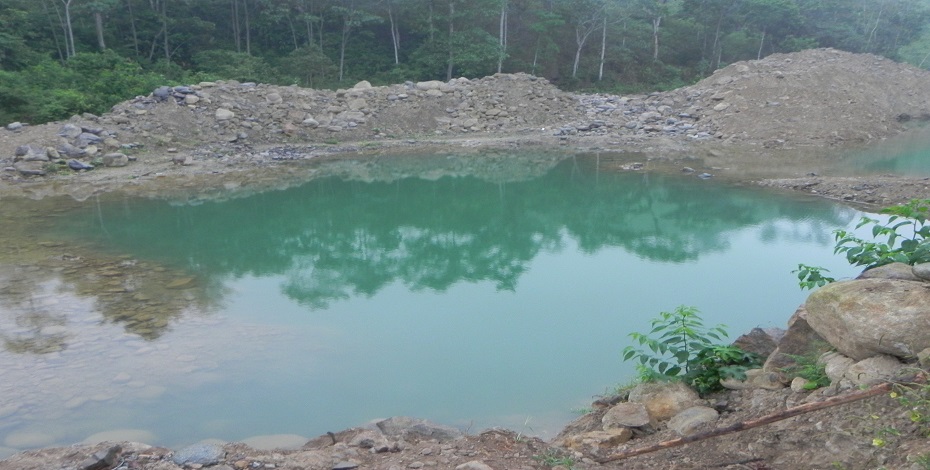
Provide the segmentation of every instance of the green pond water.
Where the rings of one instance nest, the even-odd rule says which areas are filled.
[[[860,212],[825,201],[730,186],[685,175],[600,172],[593,157],[538,164],[537,171],[492,177],[409,168],[388,178],[319,178],[293,188],[194,204],[111,197],[70,204],[43,223],[35,238],[60,249],[61,265],[46,268],[14,263],[0,266],[0,329],[5,348],[0,351],[0,452],[114,436],[175,447],[209,438],[238,440],[257,435],[294,434],[310,437],[394,415],[416,416],[475,431],[495,425],[550,438],[596,395],[633,377],[633,367],[619,358],[631,331],[647,331],[651,317],[680,305],[698,306],[709,325],[725,323],[734,337],[754,327],[781,327],[805,297],[791,272],[800,262],[827,267],[837,279],[857,274],[832,252],[832,229],[854,227]],[[89,267],[89,252],[105,260]]]

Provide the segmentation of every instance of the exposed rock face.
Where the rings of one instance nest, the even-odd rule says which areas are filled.
[[[857,361],[881,354],[886,354],[902,358],[915,356],[918,352],[930,346],[930,287],[927,283],[884,279],[863,279],[837,282],[824,286],[810,295],[806,303],[809,325],[841,353]]]

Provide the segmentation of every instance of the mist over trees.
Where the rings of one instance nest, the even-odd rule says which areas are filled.
[[[163,85],[223,79],[323,88],[348,87],[361,79],[380,84],[459,77],[478,77],[500,72],[524,72],[546,77],[564,89],[593,89],[621,93],[675,88],[698,80],[732,62],[816,47],[832,47],[853,52],[874,53],[930,68],[930,0],[0,0],[0,123],[16,120],[35,123],[64,118],[80,112],[104,112],[113,104]]]

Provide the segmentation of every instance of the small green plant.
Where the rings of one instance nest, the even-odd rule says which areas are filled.
[[[672,312],[660,312],[659,316],[651,321],[652,330],[647,334],[636,332],[629,334],[640,347],[628,346],[623,351],[623,361],[638,360],[637,370],[641,381],[682,379],[703,395],[721,389],[720,380],[726,378],[745,379],[745,370],[759,365],[759,358],[736,347],[715,344],[728,336],[725,325],[710,327],[705,326],[699,312],[695,307],[679,306]]]
[[[571,470],[574,468],[575,462],[573,458],[564,454],[562,451],[550,448],[543,454],[534,456],[534,459],[538,461],[543,465],[550,467],[561,466]]]
[[[791,272],[798,275],[799,285],[802,289],[807,289],[811,290],[817,287],[821,287],[829,283],[835,282],[835,278],[822,274],[830,271],[828,269],[817,266],[811,266],[800,263],[797,269]]]
[[[843,253],[851,264],[857,266],[864,266],[868,269],[896,262],[900,262],[912,265],[921,263],[930,262],[930,227],[927,223],[930,216],[930,199],[919,200],[915,199],[905,204],[885,208],[880,213],[891,215],[886,223],[866,216],[861,219],[856,228],[872,225],[871,231],[874,241],[866,241],[845,230],[834,230],[836,243],[834,253]],[[906,228],[908,233],[902,233]]]
[[[787,355],[795,362],[794,366],[784,368],[783,372],[790,376],[805,378],[808,382],[804,386],[804,390],[813,390],[830,385],[831,381],[827,375],[825,369],[825,364],[821,362],[815,357],[807,355]]]

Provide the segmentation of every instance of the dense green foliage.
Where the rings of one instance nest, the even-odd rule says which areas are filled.
[[[363,79],[379,84],[460,76],[477,77],[499,72],[526,72],[543,76],[566,88],[593,88],[618,92],[672,88],[694,81],[731,62],[813,47],[834,47],[854,52],[871,52],[925,66],[930,48],[930,32],[923,30],[930,17],[930,0],[601,0],[0,0],[0,122],[19,120],[37,122],[81,112],[102,112],[114,103],[150,91],[153,85],[222,78],[319,87],[339,87]]]
[[[636,332],[629,334],[640,347],[629,346],[623,350],[623,359],[627,361],[634,360],[640,362],[640,379],[651,380],[680,378],[697,390],[702,396],[721,389],[720,380],[728,378],[745,379],[745,370],[761,365],[760,358],[735,346],[715,344],[727,336],[725,325],[719,325],[709,328],[704,325],[698,310],[693,307],[679,306],[672,312],[660,312],[659,316],[651,321],[652,329],[648,334]]]

